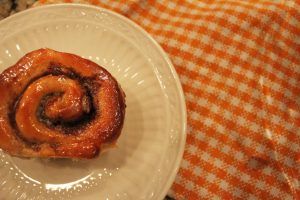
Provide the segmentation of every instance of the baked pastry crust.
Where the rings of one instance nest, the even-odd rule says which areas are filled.
[[[0,75],[0,148],[13,156],[30,157],[65,158],[94,158],[105,148],[114,145],[120,134],[123,125],[125,114],[125,94],[113,76],[106,70],[93,62],[73,54],[60,52],[49,49],[41,49],[28,53],[23,57],[14,65],[4,71]]]

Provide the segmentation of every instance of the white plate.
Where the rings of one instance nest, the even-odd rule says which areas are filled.
[[[46,47],[61,51],[73,53],[92,60],[106,68],[114,75],[123,88],[127,96],[127,107],[124,128],[118,142],[118,147],[102,154],[99,158],[87,161],[28,159],[13,158],[0,151],[0,199],[110,199],[128,199],[132,200],[151,199],[163,199],[172,183],[176,175],[183,152],[185,142],[186,114],[184,98],[178,77],[169,59],[156,42],[142,29],[127,19],[110,11],[92,6],[67,4],[47,6],[31,9],[1,21],[0,26],[0,72],[12,65],[26,53],[39,48]]]

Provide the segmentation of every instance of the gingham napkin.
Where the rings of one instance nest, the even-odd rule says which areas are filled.
[[[76,1],[68,0],[64,2],[81,2],[90,3],[116,11],[136,22],[149,32],[161,45],[170,57],[179,75],[185,94],[188,113],[188,123],[187,142],[181,167],[174,183],[168,194],[177,200],[185,199],[300,199],[300,128],[300,5],[294,1],[253,1],[225,0],[207,1],[185,0],[180,1],[164,0],[153,1],[141,0],[130,1],[122,0],[116,1],[104,0]],[[38,4],[53,3],[59,2],[56,0],[40,0]]]

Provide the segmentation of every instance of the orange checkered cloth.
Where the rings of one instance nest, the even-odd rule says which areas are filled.
[[[92,0],[84,2],[93,4],[113,10],[131,19],[148,31],[161,45],[171,59],[179,75],[184,90],[188,112],[188,121],[187,140],[183,160],[174,184],[168,194],[177,200],[186,199],[300,199],[300,13],[300,5],[296,1],[272,0],[249,1],[229,0],[208,0],[204,1],[188,0],[175,1],[171,0],[137,0],[129,1]],[[57,0],[40,0],[38,4],[58,2]],[[78,0],[68,0],[64,2],[83,2]]]

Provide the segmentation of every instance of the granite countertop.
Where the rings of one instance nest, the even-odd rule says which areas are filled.
[[[32,5],[32,4],[36,2],[36,0],[0,0],[0,20],[3,19],[8,16],[15,13],[26,9]]]

